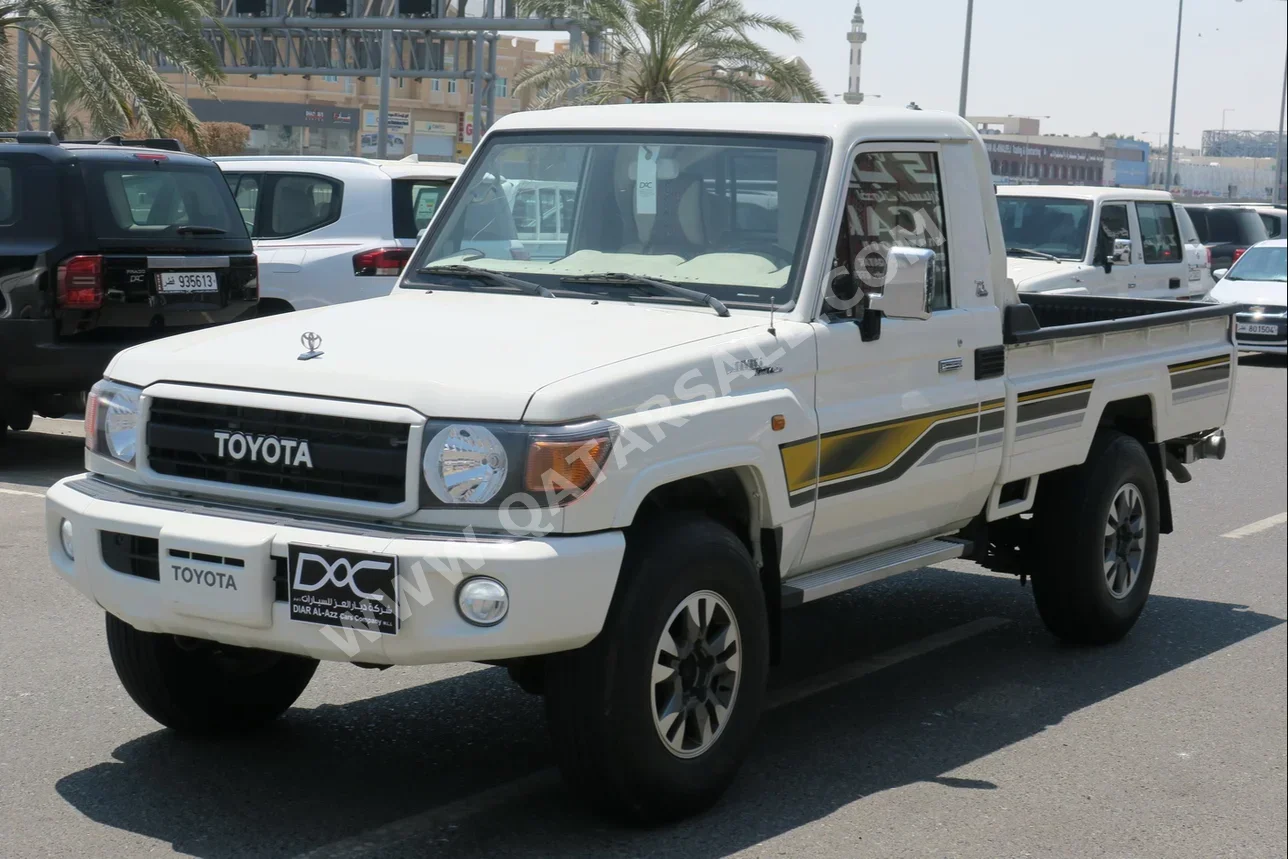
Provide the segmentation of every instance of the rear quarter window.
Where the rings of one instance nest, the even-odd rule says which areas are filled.
[[[317,230],[338,220],[342,211],[343,183],[326,177],[306,174],[270,174],[271,186],[269,192],[268,211],[257,233],[262,238],[286,238]]]
[[[394,237],[401,239],[415,239],[429,224],[451,185],[451,180],[429,179],[396,179],[391,182]]]
[[[43,158],[0,154],[0,242],[39,240],[58,241],[61,237],[61,225],[57,177],[54,166]]]
[[[102,205],[93,206],[94,227],[101,236],[119,238],[146,238],[154,236],[173,236],[180,227],[202,227],[220,231],[209,234],[215,237],[247,237],[245,225],[236,208],[231,193],[218,168],[161,161],[141,161],[137,164],[119,161],[86,164],[87,177],[94,194],[100,197]],[[192,239],[200,239],[203,235],[193,234]]]

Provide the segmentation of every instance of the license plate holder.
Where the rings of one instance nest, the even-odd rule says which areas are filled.
[[[274,592],[273,576],[275,567],[270,558],[271,536],[252,528],[239,534],[206,533],[200,528],[162,528],[158,542],[161,597],[173,613],[260,629],[271,627]]]
[[[175,272],[161,272],[156,275],[158,293],[169,295],[177,294],[212,293],[218,293],[218,278],[216,273],[211,271],[177,271]]]
[[[1245,334],[1267,335],[1273,336],[1278,334],[1278,326],[1273,324],[1236,322],[1236,333]]]
[[[288,545],[288,601],[291,620],[310,624],[352,628],[382,635],[397,635],[399,628],[398,556],[292,543]]]

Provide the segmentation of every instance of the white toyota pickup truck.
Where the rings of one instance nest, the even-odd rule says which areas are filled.
[[[323,659],[374,667],[464,661],[504,665],[524,688],[544,694],[557,758],[566,778],[597,807],[646,822],[690,813],[715,801],[750,748],[785,610],[885,577],[957,557],[1031,578],[1038,612],[1057,637],[1098,644],[1126,635],[1147,603],[1160,536],[1172,529],[1167,474],[1184,481],[1194,459],[1221,457],[1236,367],[1230,306],[1083,296],[1015,295],[984,147],[971,126],[949,114],[835,106],[707,104],[578,108],[514,114],[497,123],[443,203],[392,295],[169,338],[120,353],[94,390],[86,415],[87,471],[48,491],[48,541],[56,573],[106,611],[108,645],[123,687],[146,713],[173,729],[205,733],[246,731],[285,712]],[[516,240],[504,183],[514,178],[566,189],[561,252],[533,255]]]

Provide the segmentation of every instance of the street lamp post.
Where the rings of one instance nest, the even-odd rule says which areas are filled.
[[[1288,59],[1286,59],[1284,81],[1279,102],[1280,111],[1279,116],[1278,132],[1276,140],[1276,162],[1275,175],[1273,181],[1274,187],[1273,202],[1277,203],[1288,200],[1288,194],[1284,194],[1285,186],[1284,174],[1285,166],[1284,162],[1285,156],[1285,109],[1288,104]]]
[[[1178,12],[1172,93],[1168,135],[1168,146],[1166,164],[1166,172],[1164,178],[1163,190],[1170,190],[1173,176],[1172,172],[1174,153],[1174,140],[1179,72],[1179,63],[1183,14],[1183,0],[1178,0]]]
[[[966,113],[971,43],[974,0],[967,0],[967,6],[963,55],[959,103],[959,115],[965,117]]]

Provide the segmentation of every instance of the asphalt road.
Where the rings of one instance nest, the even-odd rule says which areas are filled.
[[[256,737],[215,743],[188,741],[160,728],[135,708],[118,683],[106,653],[102,614],[54,578],[46,563],[42,491],[61,475],[81,470],[78,426],[44,421],[0,450],[0,857],[130,857],[176,853],[205,857],[486,857],[727,856],[852,857],[1161,857],[1281,857],[1286,855],[1286,615],[1286,392],[1283,360],[1243,359],[1225,462],[1197,464],[1194,483],[1173,487],[1178,531],[1163,541],[1153,596],[1136,630],[1121,644],[1099,649],[1062,648],[1042,630],[1027,591],[1013,578],[970,571],[970,565],[936,567],[805,607],[788,616],[785,664],[773,675],[775,708],[763,720],[758,747],[727,797],[713,811],[681,825],[642,831],[610,826],[582,812],[553,774],[540,701],[517,690],[501,670],[467,665],[376,672],[327,663],[287,718]]]

